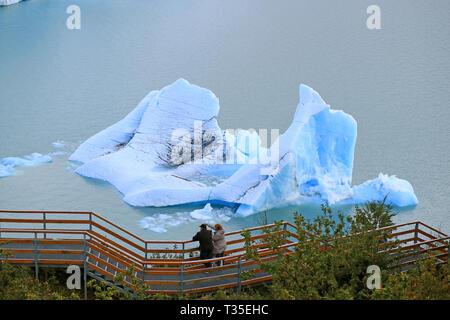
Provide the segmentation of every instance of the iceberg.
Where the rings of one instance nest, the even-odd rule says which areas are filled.
[[[270,147],[263,146],[261,135],[249,130],[242,130],[236,133],[221,129],[218,124],[219,100],[211,91],[194,85],[182,78],[160,90],[152,91],[123,119],[93,136],[81,144],[69,159],[81,164],[74,172],[86,177],[104,180],[115,186],[124,195],[123,200],[133,206],[151,206],[158,207],[187,204],[206,204],[205,208],[192,212],[191,218],[205,219],[211,215],[211,204],[225,205],[232,208],[240,217],[269,209],[313,201],[334,203],[359,203],[383,198],[388,194],[388,201],[397,206],[414,205],[418,202],[410,183],[393,176],[383,175],[352,188],[352,176],[354,153],[357,134],[357,124],[354,118],[342,111],[331,109],[315,90],[301,83],[299,90],[300,98],[292,124],[283,134],[273,140]]]

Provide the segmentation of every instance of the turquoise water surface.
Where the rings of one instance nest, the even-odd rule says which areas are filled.
[[[198,221],[183,220],[199,206],[160,208],[133,208],[123,202],[121,194],[109,184],[80,177],[73,172],[74,167],[66,159],[82,141],[124,117],[150,90],[159,89],[181,77],[213,91],[220,99],[219,125],[223,128],[286,129],[291,123],[298,101],[298,85],[303,82],[318,91],[327,103],[352,115],[358,121],[358,135],[354,163],[353,183],[357,184],[376,177],[380,171],[410,181],[419,201],[418,207],[402,209],[395,218],[397,222],[420,220],[445,232],[450,233],[449,205],[450,157],[448,153],[450,138],[450,81],[450,1],[435,0],[432,6],[422,2],[379,0],[382,30],[368,30],[366,9],[373,1],[278,1],[263,0],[233,1],[63,0],[30,0],[7,7],[0,7],[0,157],[29,155],[34,152],[45,154],[60,151],[68,153],[53,156],[53,162],[34,167],[20,167],[15,175],[0,179],[0,209],[93,211],[148,239],[188,239],[198,228]],[[311,218],[320,212],[319,206],[307,205],[301,207],[270,210],[268,220],[292,219],[292,212],[297,209]],[[156,217],[158,221],[174,220],[166,233],[156,233],[142,228],[138,221],[146,217]],[[256,215],[245,218],[232,217],[222,223],[227,231],[257,225],[261,219]],[[74,3],[81,8],[81,30],[68,30],[66,8]],[[59,140],[66,142],[64,149],[55,149],[51,144]]]

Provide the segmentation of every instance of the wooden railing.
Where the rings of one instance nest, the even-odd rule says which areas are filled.
[[[23,263],[34,265],[37,270],[39,265],[82,264],[87,260],[87,266],[111,279],[122,270],[117,265],[128,268],[133,267],[137,276],[153,287],[165,287],[165,289],[151,291],[171,294],[204,292],[222,287],[238,287],[267,280],[268,276],[264,275],[251,281],[240,281],[241,272],[246,268],[255,273],[261,273],[256,263],[245,259],[244,238],[239,231],[226,233],[227,249],[224,257],[205,260],[201,260],[193,254],[198,251],[196,242],[191,240],[183,241],[145,240],[102,217],[92,212],[42,211],[10,211],[0,210],[0,243],[14,245],[14,248],[6,248],[5,251],[17,256],[29,254],[26,258],[9,258],[10,263]],[[269,262],[273,253],[264,248],[268,244],[263,241],[269,236],[262,231],[266,228],[274,228],[275,224],[247,229],[253,241],[259,241],[254,246],[259,249],[261,257]],[[290,235],[286,237],[286,243],[293,243],[295,239],[295,227],[286,221],[281,227]],[[44,244],[58,246],[77,245],[77,249],[43,249]],[[220,263],[222,265],[209,268],[203,266],[208,262],[212,264]],[[213,286],[201,286],[202,283],[222,282]],[[69,255],[78,256],[73,259],[64,258]],[[41,258],[53,254],[55,258]],[[224,281],[236,277],[236,281]],[[208,276],[204,277],[207,270]]]
[[[39,266],[68,265],[75,264],[84,265],[84,270],[93,270],[89,274],[93,276],[101,276],[112,281],[116,275],[126,269],[132,268],[136,276],[150,286],[150,291],[155,293],[176,294],[182,293],[191,294],[212,291],[222,288],[236,288],[239,293],[242,286],[260,283],[271,279],[271,275],[263,272],[257,262],[246,259],[242,230],[226,233],[227,249],[224,257],[201,260],[193,254],[197,252],[197,243],[191,240],[183,241],[145,240],[92,212],[32,211],[10,211],[0,210],[0,243],[6,252],[10,253],[14,256],[8,259],[10,263],[34,264],[37,276]],[[401,244],[401,248],[388,251],[395,254],[398,249],[403,256],[400,267],[406,267],[415,263],[419,256],[423,258],[432,256],[438,259],[438,263],[448,262],[449,247],[449,236],[418,221],[377,229],[389,233],[389,240],[395,240]],[[285,237],[280,247],[285,254],[291,254],[298,243],[299,236],[296,227],[288,222],[284,222],[278,227],[274,224],[247,229],[260,257],[260,262],[269,262],[277,258],[276,252],[267,247],[267,231],[283,233]],[[253,278],[245,281],[242,277],[243,272],[253,273]],[[131,279],[125,277],[123,286],[132,286]],[[213,267],[205,267],[204,263],[212,263]]]

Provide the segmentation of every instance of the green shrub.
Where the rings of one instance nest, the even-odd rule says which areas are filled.
[[[387,242],[390,231],[373,231],[375,229],[393,225],[392,218],[392,207],[383,200],[355,207],[355,213],[347,218],[339,212],[334,216],[330,207],[326,204],[322,206],[322,214],[311,220],[305,219],[301,214],[295,213],[295,223],[297,228],[298,244],[291,248],[291,254],[285,255],[286,251],[279,248],[287,234],[282,228],[282,221],[275,222],[275,227],[265,230],[268,237],[268,247],[274,250],[277,259],[267,263],[260,263],[260,267],[274,277],[271,283],[265,287],[267,299],[370,299],[435,298],[448,298],[448,269],[438,268],[431,263],[424,264],[406,274],[398,275],[393,268],[398,262],[395,257],[379,249],[395,249],[399,244],[394,241]],[[366,268],[371,265],[377,265],[382,271],[383,290],[368,290],[366,283],[369,275]],[[246,238],[246,258],[260,262],[249,233],[244,231],[242,235]]]

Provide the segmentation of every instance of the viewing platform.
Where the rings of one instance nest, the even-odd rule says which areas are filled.
[[[71,265],[78,265],[83,269],[84,285],[88,277],[103,281],[123,291],[133,287],[131,277],[125,277],[121,283],[116,283],[114,279],[121,272],[132,269],[136,278],[150,286],[150,293],[158,293],[171,295],[184,294],[198,294],[215,291],[221,288],[235,288],[239,294],[243,286],[260,284],[271,280],[272,276],[262,270],[259,262],[246,259],[245,248],[245,239],[241,230],[226,233],[227,249],[224,257],[202,260],[198,259],[198,242],[190,240],[182,241],[145,240],[93,212],[25,211],[12,211],[0,210],[0,248],[13,256],[0,258],[12,264],[22,264],[34,267],[37,279],[40,268],[51,267],[61,267],[66,268]],[[415,221],[377,229],[381,231],[388,231],[390,240],[397,240],[401,247],[396,254],[400,251],[402,258],[399,266],[402,272],[413,266],[420,260],[435,257],[438,264],[449,263],[449,236],[419,221]],[[283,222],[280,226],[273,224],[246,229],[250,234],[252,245],[257,251],[261,263],[273,262],[278,256],[277,252],[266,247],[269,235],[275,233],[283,234],[283,242],[280,246],[283,255],[291,255],[299,239],[296,226],[288,222]],[[211,262],[214,266],[206,268],[204,263]]]

